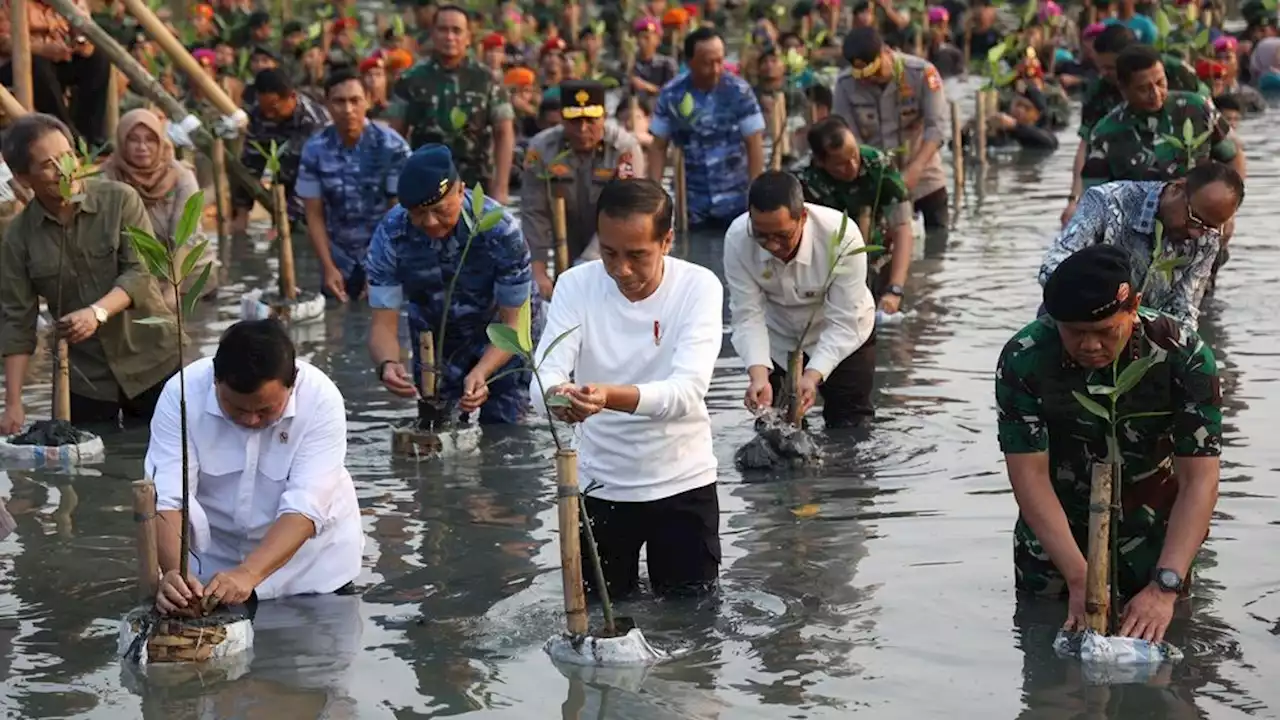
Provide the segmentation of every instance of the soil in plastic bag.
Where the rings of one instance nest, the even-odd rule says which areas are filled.
[[[821,451],[813,437],[806,429],[792,426],[774,409],[769,409],[757,418],[755,424],[756,436],[740,448],[735,455],[735,464],[739,470],[764,470],[790,467],[795,468],[821,464]]]
[[[43,446],[47,447],[69,445],[75,445],[88,440],[93,436],[89,433],[78,430],[67,421],[59,420],[42,420],[34,423],[27,431],[10,439],[10,443],[17,445]]]

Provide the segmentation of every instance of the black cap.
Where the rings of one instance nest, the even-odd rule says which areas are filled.
[[[603,83],[592,81],[575,81],[563,81],[560,86],[560,95],[562,107],[562,116],[566,121],[584,117],[594,119],[603,118],[605,114],[605,89]]]
[[[851,63],[871,64],[879,58],[883,50],[884,44],[879,32],[873,27],[861,27],[853,29],[846,35],[842,49],[845,59]]]
[[[268,57],[277,62],[281,62],[277,53],[266,47],[261,45],[257,45],[251,50],[250,57],[262,55]]]
[[[295,20],[291,20],[284,24],[281,34],[286,36],[294,33],[306,31],[306,26],[302,23]]]
[[[1124,308],[1135,293],[1129,254],[1111,245],[1099,244],[1084,248],[1062,261],[1045,283],[1043,297],[1046,313],[1055,320],[1062,322],[1095,322],[1112,316]]]

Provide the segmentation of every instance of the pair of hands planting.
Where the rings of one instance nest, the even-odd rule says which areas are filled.
[[[237,605],[246,602],[260,581],[246,568],[241,566],[216,574],[207,586],[203,586],[198,579],[189,575],[185,582],[178,571],[170,570],[162,577],[156,600],[157,609],[164,615],[181,615],[197,617],[203,614],[202,610],[210,610],[219,605]]]
[[[607,386],[589,385],[575,386],[571,384],[563,384],[551,388],[547,393],[548,398],[556,396],[564,397],[569,400],[570,405],[553,405],[548,408],[560,420],[570,423],[578,423],[603,410],[607,407],[609,395]]]

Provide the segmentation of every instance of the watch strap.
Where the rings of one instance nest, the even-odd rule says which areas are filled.
[[[889,294],[894,295],[900,297],[904,296],[905,292],[904,288],[900,285],[895,284],[891,284],[886,287],[885,292]]]
[[[379,362],[375,369],[375,373],[379,381],[381,381],[384,375],[385,369],[388,365],[399,361],[389,359]]]
[[[110,315],[105,309],[100,306],[92,303],[89,307],[93,312],[96,319],[99,325],[105,324],[105,322],[109,319]]]

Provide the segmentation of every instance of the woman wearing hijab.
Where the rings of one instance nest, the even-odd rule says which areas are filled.
[[[128,184],[136,190],[149,214],[156,238],[168,244],[172,242],[186,203],[199,189],[194,173],[176,160],[173,146],[164,131],[163,121],[148,109],[137,109],[127,113],[119,119],[115,142],[118,149],[103,165],[103,174],[109,179]],[[193,282],[205,265],[214,262],[212,251],[206,248],[205,255],[197,265],[188,283]],[[206,294],[217,288],[216,272],[212,274],[204,289]],[[171,289],[166,289],[165,300],[172,309],[175,302]],[[189,239],[187,248],[180,252],[179,263],[193,244]]]

